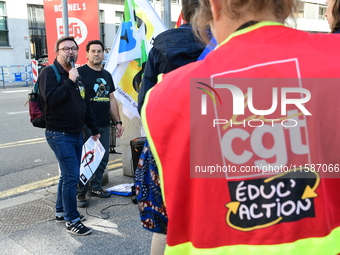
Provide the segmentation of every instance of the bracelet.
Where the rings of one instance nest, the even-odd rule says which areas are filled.
[[[122,121],[116,121],[115,124],[117,125],[118,124],[122,125],[123,124]]]

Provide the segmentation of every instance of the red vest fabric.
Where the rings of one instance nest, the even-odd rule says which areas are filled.
[[[335,78],[340,78],[339,66],[340,52],[338,48],[340,41],[339,35],[312,34],[285,27],[277,23],[261,22],[255,25],[234,33],[221,45],[201,61],[187,65],[164,76],[163,81],[158,84],[148,93],[142,112],[142,121],[160,172],[163,193],[169,219],[167,238],[166,254],[336,254],[340,253],[340,179],[334,174],[340,168],[340,106],[338,97],[340,89]],[[197,133],[194,128],[211,122],[196,122],[190,119],[196,108],[201,109],[201,105],[190,105],[190,98],[193,94],[192,83],[194,78],[208,80],[217,75],[230,78],[298,78],[316,80],[323,79],[324,84],[320,83],[310,85],[308,80],[306,87],[311,93],[311,100],[304,105],[313,115],[306,116],[304,125],[297,134],[280,127],[284,135],[280,138],[275,134],[262,136],[260,140],[269,156],[261,153],[252,142],[258,138],[251,128],[239,125],[214,133]],[[290,172],[267,175],[223,175],[212,179],[208,175],[194,176],[192,172],[191,158],[195,156],[199,158],[209,157],[208,161],[222,163],[227,158],[228,165],[237,167],[254,165],[260,162],[284,162],[284,166],[290,169],[299,169],[299,164],[317,164],[312,171],[302,179]],[[231,144],[236,160],[228,159],[229,155],[221,159],[221,152],[214,153],[208,144],[221,139],[221,133],[234,129],[246,135],[244,138],[236,137]],[[333,171],[332,178],[323,178],[322,168]],[[280,154],[270,156],[270,149],[280,142],[278,149]],[[271,94],[265,93],[259,101],[271,103]],[[249,156],[248,162],[243,162],[242,153]],[[202,148],[196,143],[195,138],[202,142]],[[303,152],[308,146],[308,153]]]

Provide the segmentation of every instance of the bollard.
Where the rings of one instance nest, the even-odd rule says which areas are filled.
[[[34,85],[37,81],[38,77],[38,61],[34,60],[31,62],[32,74],[32,79]]]

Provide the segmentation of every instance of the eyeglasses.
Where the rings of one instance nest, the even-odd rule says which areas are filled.
[[[68,48],[70,47],[63,47],[65,48],[61,48],[57,50],[62,50],[66,53],[69,53],[71,49],[72,51],[73,52],[77,52],[78,50],[78,48],[76,47]]]

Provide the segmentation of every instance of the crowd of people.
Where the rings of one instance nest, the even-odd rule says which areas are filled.
[[[165,231],[154,231],[150,254],[340,254],[340,204],[337,197],[340,192],[339,171],[317,171],[316,166],[321,165],[339,169],[340,125],[337,82],[339,77],[337,67],[340,26],[340,0],[327,0],[326,16],[332,34],[313,34],[284,26],[285,20],[293,15],[297,7],[297,0],[263,0],[255,1],[221,0],[182,0],[182,15],[187,23],[178,28],[165,31],[156,37],[148,58],[138,99],[138,108],[147,139],[146,147],[151,151],[153,184],[158,184],[168,219]],[[88,235],[93,231],[82,223],[83,217],[76,208],[87,206],[86,194],[103,198],[111,197],[102,187],[103,174],[108,162],[110,123],[110,115],[116,124],[118,138],[124,133],[114,92],[115,86],[110,73],[102,68],[106,49],[100,40],[89,41],[86,47],[87,64],[78,68],[72,67],[78,56],[78,45],[73,37],[62,37],[56,41],[54,65],[61,77],[59,83],[52,67],[47,67],[40,74],[39,83],[46,124],[46,138],[59,163],[60,173],[56,203],[56,221],[66,222],[66,231],[79,235]],[[79,169],[82,145],[89,137],[102,143],[106,152],[94,175],[86,186],[79,183]],[[287,172],[256,173],[221,172],[214,175],[196,171],[195,165],[228,165],[236,168],[255,165],[290,166]],[[197,60],[213,36],[218,46],[202,60]],[[228,121],[238,119],[238,125],[229,125]],[[85,85],[85,93],[81,93],[79,82]],[[212,125],[223,118],[224,125]],[[285,125],[285,120],[297,124],[292,126]],[[254,125],[255,119],[263,125]],[[278,105],[277,90],[281,97]],[[157,216],[152,220],[157,226]]]

